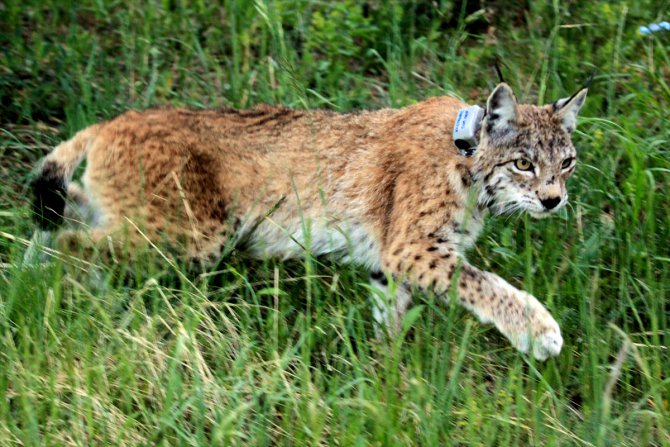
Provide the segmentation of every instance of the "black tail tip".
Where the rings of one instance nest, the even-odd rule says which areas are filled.
[[[32,194],[32,204],[34,220],[42,230],[54,230],[62,224],[65,206],[66,190],[66,183],[64,178],[58,165],[53,162],[46,162],[42,167],[37,177],[32,181],[30,186]]]

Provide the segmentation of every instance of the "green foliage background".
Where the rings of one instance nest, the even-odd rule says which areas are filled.
[[[670,33],[641,36],[637,27],[668,18],[668,2],[644,0],[632,2],[378,1],[255,0],[126,2],[110,0],[0,1],[0,303],[0,445],[636,445],[670,445],[670,304],[670,224],[668,133]],[[416,295],[418,305],[408,318],[402,340],[374,342],[364,272],[309,255],[300,262],[250,261],[235,253],[221,263],[218,274],[194,276],[178,264],[134,263],[132,279],[119,280],[115,265],[98,269],[103,287],[93,287],[90,272],[78,274],[59,260],[38,268],[21,267],[21,259],[32,230],[25,192],[31,166],[54,145],[87,125],[129,109],[161,104],[246,107],[263,102],[342,111],[407,105],[434,95],[456,95],[481,104],[496,81],[491,65],[498,58],[506,79],[524,102],[545,103],[570,94],[593,72],[596,76],[574,139],[579,152],[578,170],[570,184],[571,206],[558,217],[538,222],[525,217],[492,218],[470,259],[541,298],[560,322],[566,342],[562,356],[541,365],[513,351],[497,333],[457,307],[443,305],[430,296]]]

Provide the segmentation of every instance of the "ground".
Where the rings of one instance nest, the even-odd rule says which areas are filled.
[[[670,253],[669,60],[667,51],[670,33],[641,36],[637,27],[667,19],[668,4],[649,0],[633,2],[527,2],[511,8],[503,1],[431,2],[272,0],[207,2],[27,1],[0,2],[0,284],[0,445],[550,445],[670,445]],[[559,320],[566,343],[561,356],[541,364],[514,351],[493,328],[481,325],[458,306],[443,306],[432,296],[418,295],[400,340],[375,342],[364,272],[325,258],[308,257],[301,262],[251,261],[232,251],[213,272],[202,275],[160,257],[126,267],[103,265],[97,287],[69,261],[55,261],[37,268],[22,268],[21,259],[32,230],[25,188],[32,165],[56,143],[87,125],[131,108],[170,104],[194,107],[247,106],[266,103],[344,111],[407,105],[431,96],[451,94],[480,105],[497,80],[492,64],[498,59],[505,78],[523,102],[545,103],[572,94],[592,72],[595,78],[574,139],[579,154],[577,171],[569,185],[571,205],[556,217],[539,221],[519,215],[491,219],[469,259],[539,297]]]

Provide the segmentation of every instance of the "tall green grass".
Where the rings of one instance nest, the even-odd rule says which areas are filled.
[[[670,445],[670,199],[668,48],[670,35],[639,36],[637,26],[668,18],[667,2],[529,2],[527,7],[492,1],[485,12],[464,2],[323,2],[311,0],[194,2],[10,1],[0,4],[0,176],[0,445],[576,445]],[[596,75],[574,139],[579,152],[578,170],[570,184],[571,206],[556,218],[540,221],[520,217],[491,219],[470,259],[539,297],[560,321],[566,344],[560,357],[541,364],[515,352],[493,328],[481,325],[459,307],[443,305],[432,296],[418,295],[399,340],[374,342],[364,272],[320,257],[290,262],[252,261],[235,252],[209,274],[198,275],[177,264],[150,262],[132,265],[133,274],[121,280],[116,265],[101,266],[102,287],[59,260],[38,268],[22,268],[23,243],[32,231],[25,192],[31,166],[55,144],[88,124],[133,108],[162,104],[245,107],[262,102],[344,111],[407,105],[433,95],[453,94],[481,104],[496,81],[490,64],[500,59],[505,77],[524,102],[548,102],[571,94],[592,71]]]

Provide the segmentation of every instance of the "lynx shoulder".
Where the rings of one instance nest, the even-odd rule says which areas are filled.
[[[565,184],[575,167],[576,154],[570,138],[586,94],[586,87],[570,97],[545,106],[519,105],[508,85],[501,82],[489,96],[475,155],[465,158],[454,145],[452,130],[456,115],[466,104],[452,97],[433,98],[399,110],[386,109],[347,114],[263,106],[247,110],[212,110],[158,109],[128,112],[114,119],[85,129],[57,147],[43,160],[32,186],[36,221],[42,230],[56,232],[57,248],[75,253],[90,248],[104,250],[110,239],[126,246],[145,245],[147,240],[165,241],[183,256],[207,262],[219,259],[224,248],[244,240],[243,248],[254,257],[299,258],[308,247],[312,254],[328,254],[368,268],[379,293],[371,294],[378,326],[394,331],[411,301],[411,286],[442,293],[455,286],[458,300],[484,322],[493,322],[519,351],[531,351],[539,359],[558,354],[563,343],[558,325],[538,300],[491,273],[480,270],[468,263],[463,254],[474,243],[487,212],[506,213],[521,210],[542,216],[563,207],[568,199]],[[85,159],[87,164],[80,183],[71,180],[76,167]],[[389,297],[386,280],[392,278],[400,285],[395,297]]]

